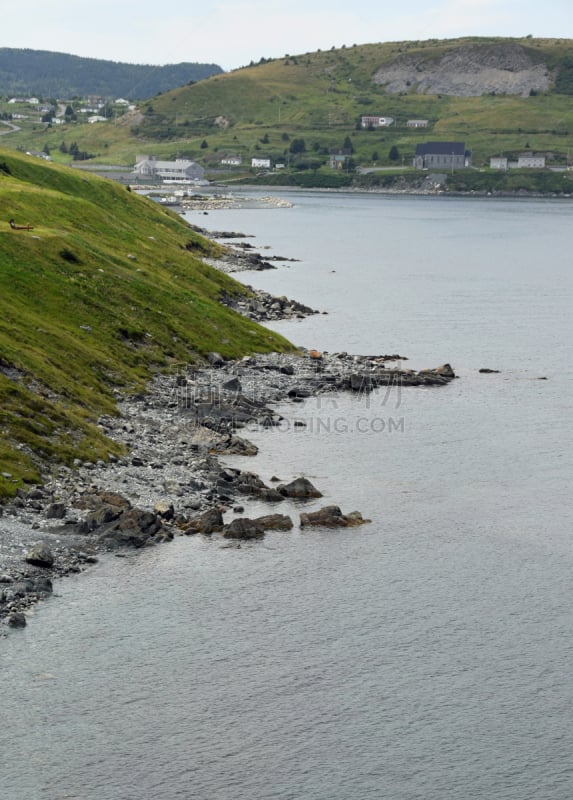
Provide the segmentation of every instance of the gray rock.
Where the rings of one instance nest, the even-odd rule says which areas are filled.
[[[36,566],[47,568],[52,567],[54,563],[54,556],[49,546],[44,543],[39,543],[26,553],[24,558],[26,562]]]
[[[217,508],[212,508],[182,526],[182,529],[186,534],[201,533],[209,535],[222,530],[224,526],[222,512]]]
[[[46,511],[46,519],[63,519],[66,514],[66,505],[62,502],[56,502],[49,505]]]
[[[294,527],[291,519],[289,516],[280,514],[263,515],[253,520],[253,521],[261,526],[265,530],[272,530],[285,531],[290,530]]]
[[[354,527],[371,521],[363,518],[361,513],[357,511],[352,512],[347,515],[342,514],[341,509],[337,506],[333,505],[324,507],[317,511],[306,513],[300,515],[300,522],[301,528],[312,526],[316,526],[333,528],[344,527]]]
[[[220,368],[225,365],[225,361],[219,353],[215,352],[211,352],[207,354],[207,360],[212,367]]]
[[[42,500],[46,498],[45,491],[40,487],[32,487],[27,494],[27,498],[30,500]]]
[[[27,623],[25,615],[21,612],[12,612],[7,618],[7,623],[10,627],[15,628],[24,628]]]
[[[322,497],[322,493],[314,487],[312,483],[306,478],[300,477],[287,484],[279,485],[278,492],[282,495],[286,497],[302,499],[309,498],[315,498]]]
[[[235,377],[230,380],[226,382],[222,385],[223,390],[231,392],[240,392],[242,388],[239,379]]]
[[[258,539],[263,538],[265,534],[264,528],[260,523],[255,520],[244,518],[237,518],[223,528],[223,538],[245,540]]]
[[[162,530],[162,522],[156,514],[136,508],[132,508],[124,512],[118,520],[112,523],[100,536],[100,541],[108,546],[115,547],[121,547],[125,546],[139,548],[153,543],[152,538]]]
[[[47,576],[42,575],[35,578],[34,582],[33,591],[42,594],[51,594],[53,591],[53,587],[51,579]]]
[[[279,490],[269,487],[262,487],[256,494],[257,497],[266,502],[281,502],[285,500],[285,495],[281,494]]]
[[[95,528],[112,521],[118,519],[123,512],[123,510],[117,506],[108,505],[104,505],[85,518],[91,530]]]

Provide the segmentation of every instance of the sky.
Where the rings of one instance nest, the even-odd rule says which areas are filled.
[[[226,0],[83,0],[77,3],[66,0],[26,0],[25,6],[4,14],[0,28],[0,47],[27,48],[137,64],[168,64],[184,62],[216,63],[227,71],[263,58],[273,58],[353,44],[466,36],[521,36],[573,38],[573,6],[570,0],[410,0]]]

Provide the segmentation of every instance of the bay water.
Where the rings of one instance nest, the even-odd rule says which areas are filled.
[[[569,800],[573,793],[573,525],[572,344],[573,270],[570,202],[553,199],[512,200],[288,192],[293,208],[246,208],[187,215],[191,222],[216,230],[244,231],[261,253],[296,258],[272,271],[238,275],[243,281],[329,313],[272,325],[298,345],[321,350],[403,355],[403,366],[419,369],[450,362],[460,377],[446,387],[381,389],[367,396],[334,395],[278,407],[286,421],[276,430],[247,432],[261,450],[255,459],[228,458],[228,464],[258,472],[265,481],[307,475],[325,496],[306,505],[288,501],[280,510],[293,516],[334,502],[347,512],[358,508],[372,523],[353,530],[268,533],[264,541],[233,550],[203,537],[186,538],[121,559],[106,557],[91,572],[59,582],[55,598],[33,610],[26,629],[1,640],[0,797],[7,800],[169,800],[177,798],[204,800],[530,800]],[[268,506],[251,502],[247,515],[267,512]]]

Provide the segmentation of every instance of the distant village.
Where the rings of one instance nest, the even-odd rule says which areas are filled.
[[[41,116],[42,122],[52,126],[63,125],[76,120],[78,114],[84,115],[88,123],[109,122],[111,118],[111,114],[102,113],[102,109],[118,109],[123,112],[127,110],[134,110],[136,106],[123,98],[118,98],[107,102],[103,97],[96,95],[90,95],[82,101],[74,104],[73,109],[70,101],[61,101],[55,105],[51,103],[42,103],[38,97],[13,97],[8,100],[8,105],[28,105],[35,114]],[[29,118],[29,114],[16,111],[10,115],[13,120],[24,120]]]
[[[30,115],[21,110],[10,113],[9,118],[15,121],[28,119],[32,113],[48,126],[64,126],[83,118],[88,124],[108,123],[118,115],[135,110],[136,106],[122,97],[110,101],[96,95],[90,95],[83,100],[72,104],[64,101],[53,104],[45,104],[35,97],[11,97],[7,105],[30,106]],[[447,172],[472,167],[472,153],[465,142],[437,140],[417,144],[411,166],[417,169]],[[205,168],[196,162],[188,159],[162,160],[153,156],[139,155],[132,172],[140,180],[159,180],[173,183],[182,182],[205,183]],[[227,153],[219,159],[219,167],[225,169],[242,169],[246,167],[264,174],[270,171],[281,171],[289,166],[288,156],[275,158],[265,155],[256,154],[248,158],[238,154]],[[547,154],[525,151],[514,157],[492,156],[489,161],[489,167],[494,170],[503,171],[514,169],[547,169]],[[391,116],[367,114],[361,116],[356,126],[364,130],[379,130],[399,127],[397,121]],[[350,148],[331,149],[327,164],[331,169],[338,170],[348,169],[353,153]],[[413,131],[425,130],[430,126],[430,120],[413,118],[402,122],[400,126]],[[42,151],[30,154],[50,160],[49,154]],[[551,169],[565,169],[558,166]]]

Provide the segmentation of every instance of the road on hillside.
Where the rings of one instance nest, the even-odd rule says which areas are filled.
[[[15,132],[20,130],[20,128],[12,123],[9,122],[4,120],[0,120],[0,124],[8,126],[8,130],[0,130],[0,135],[4,135]]]

